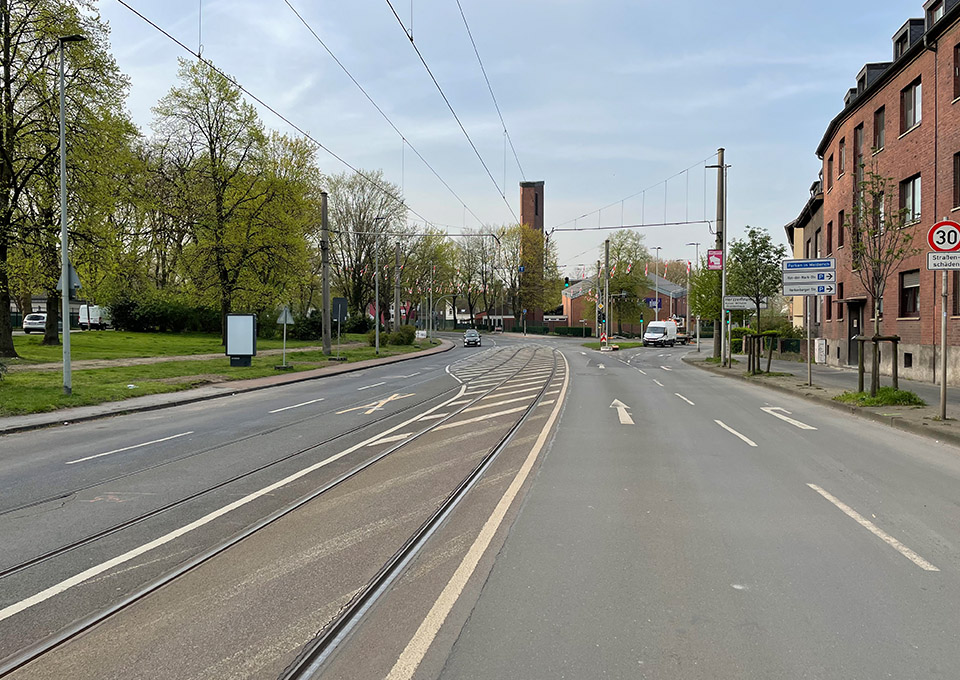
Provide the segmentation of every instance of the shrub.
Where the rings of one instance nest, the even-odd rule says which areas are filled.
[[[303,340],[313,340],[322,338],[322,312],[315,310],[307,315],[295,315],[293,327],[291,334],[294,339]]]
[[[402,345],[409,344],[405,342],[406,338],[404,333],[398,330],[398,331],[391,332],[386,335],[386,340],[387,344],[394,345]]]
[[[368,344],[372,347],[376,347],[376,329],[367,332],[366,337]]]
[[[398,333],[401,337],[402,341],[394,344],[410,345],[413,344],[416,337],[416,328],[411,325],[403,325],[398,329]]]
[[[364,333],[373,327],[373,320],[369,319],[363,312],[358,314],[351,314],[346,321],[342,325],[342,333]]]
[[[834,400],[861,406],[923,406],[927,404],[915,393],[905,390],[896,390],[892,387],[888,386],[878,388],[876,397],[870,397],[869,392],[845,392],[835,397]]]

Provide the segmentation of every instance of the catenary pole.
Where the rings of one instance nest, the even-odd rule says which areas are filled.
[[[610,313],[609,298],[609,290],[610,272],[609,257],[610,239],[605,239],[605,255],[604,278],[604,322],[603,326],[604,334],[607,339],[605,344],[609,344]]]
[[[395,247],[395,270],[394,293],[394,314],[393,331],[396,332],[399,330],[400,322],[400,242],[398,241]]]
[[[329,255],[330,246],[329,237],[328,212],[328,196],[327,192],[321,192],[321,248],[322,270],[322,347],[323,354],[327,356],[331,355],[331,311],[330,284]]]

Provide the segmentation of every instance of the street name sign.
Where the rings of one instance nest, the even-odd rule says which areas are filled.
[[[823,258],[821,259],[808,259],[782,260],[782,266],[783,272],[800,272],[798,271],[810,272],[814,271],[819,272],[836,271],[836,258]]]
[[[789,284],[825,282],[831,282],[836,281],[836,275],[835,271],[818,272],[796,271],[785,271],[783,274],[783,284]]]
[[[723,306],[725,310],[756,310],[755,300],[748,296],[725,296],[723,299],[724,304]],[[768,297],[761,298],[760,309],[768,309]]]
[[[783,288],[783,295],[788,296],[821,295],[836,295],[837,287],[835,283],[824,283],[802,283],[796,284],[784,283]]]
[[[960,252],[927,252],[927,270],[956,270],[960,269]]]

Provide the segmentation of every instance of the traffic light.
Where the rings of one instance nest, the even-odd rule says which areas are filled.
[[[564,280],[564,288],[570,287],[569,286],[570,284],[569,277],[565,277]]]

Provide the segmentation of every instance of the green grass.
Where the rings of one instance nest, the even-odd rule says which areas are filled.
[[[704,362],[719,365],[723,363],[722,357],[708,357],[703,360]],[[732,364],[740,364],[740,360],[732,359]]]
[[[195,333],[138,333],[114,331],[90,331],[71,334],[71,360],[135,358],[161,356],[184,356],[198,354],[222,354],[224,350],[219,335]],[[14,345],[22,360],[7,360],[10,364],[58,362],[62,360],[62,346],[42,346],[42,335],[16,335],[14,339]],[[322,345],[320,340],[304,341],[287,339],[287,349]],[[261,340],[257,342],[258,350],[279,349],[283,346],[282,340]],[[340,340],[344,344],[366,341],[362,334],[344,334]]]
[[[616,345],[621,349],[629,349],[642,346],[642,342],[621,342],[616,341],[608,343],[611,345]],[[598,340],[597,342],[592,342],[582,343],[583,347],[591,349],[598,350],[603,346]]]
[[[892,405],[925,406],[926,402],[913,392],[905,390],[895,390],[891,387],[879,387],[876,397],[870,397],[869,392],[845,392],[836,396],[834,400],[859,406],[887,406]]]
[[[201,360],[169,361],[137,366],[76,370],[72,372],[73,394],[69,397],[62,394],[62,374],[58,372],[42,372],[26,371],[8,374],[0,383],[0,416],[5,416],[52,411],[62,408],[91,405],[145,395],[178,391],[213,382],[248,379],[274,375],[279,372],[273,367],[281,363],[281,356],[259,356],[253,358],[251,367],[230,367],[228,358]],[[287,353],[287,362],[293,364],[293,371],[310,370],[338,362],[328,362],[322,352],[294,352]],[[349,363],[376,357],[374,348],[366,346],[343,349],[341,354]],[[390,356],[408,353],[427,348],[426,344],[421,345],[381,347],[381,356]]]

